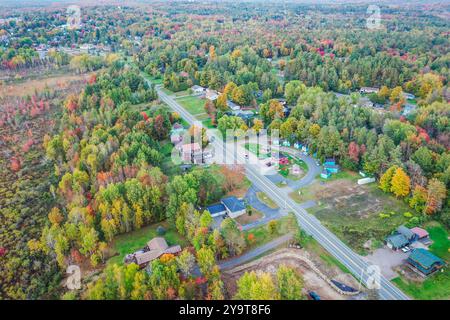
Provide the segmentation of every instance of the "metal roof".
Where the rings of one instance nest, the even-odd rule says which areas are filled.
[[[432,267],[435,263],[442,264],[444,264],[444,261],[427,250],[422,248],[417,248],[412,251],[412,252],[409,257],[410,260],[414,261],[419,264],[423,267],[427,269]]]
[[[209,206],[208,205],[207,209],[211,215],[226,211],[226,209],[224,205],[222,204],[217,204]]]
[[[240,211],[245,210],[245,207],[242,201],[233,196],[232,196],[230,197],[229,197],[222,199],[222,203],[226,206],[226,208],[232,212],[236,212]]]

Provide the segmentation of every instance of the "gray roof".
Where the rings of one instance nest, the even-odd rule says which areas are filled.
[[[392,244],[394,248],[401,248],[409,244],[409,242],[407,238],[404,235],[400,234],[394,234],[396,235],[392,235],[386,238],[386,241],[391,243]]]
[[[401,234],[407,238],[409,240],[413,239],[415,236],[414,232],[413,232],[408,228],[403,225],[401,225],[401,226],[397,228],[397,232]]]
[[[232,213],[237,212],[244,210],[245,210],[245,206],[242,200],[240,200],[233,196],[232,196],[222,199],[222,202],[226,208],[232,212]]]

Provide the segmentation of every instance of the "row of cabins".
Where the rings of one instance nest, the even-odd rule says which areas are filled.
[[[423,248],[414,248],[406,261],[411,269],[424,275],[427,276],[439,270],[445,266],[445,262],[434,254]],[[398,227],[395,233],[386,238],[386,245],[393,250],[398,250],[415,242],[420,241],[424,243],[430,243],[428,232],[422,228],[416,227],[410,229],[402,225],[403,226]]]

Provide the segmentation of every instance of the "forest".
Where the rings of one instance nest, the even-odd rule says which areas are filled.
[[[247,184],[243,168],[235,166],[195,166],[185,173],[170,163],[170,139],[172,127],[183,122],[179,114],[170,110],[158,97],[157,86],[174,95],[190,95],[194,85],[217,91],[219,96],[214,102],[206,100],[203,105],[211,126],[223,132],[229,129],[279,130],[282,141],[304,143],[319,162],[332,157],[346,170],[376,178],[379,189],[407,204],[419,217],[410,222],[417,226],[427,221],[438,221],[450,229],[450,95],[448,84],[450,65],[449,39],[448,4],[429,6],[420,4],[403,7],[382,6],[382,28],[373,31],[366,27],[366,4],[309,5],[305,4],[197,3],[179,1],[119,6],[107,5],[82,5],[81,28],[68,29],[66,8],[48,6],[41,10],[9,8],[0,14],[0,211],[0,297],[6,299],[62,298],[67,299],[302,299],[303,277],[287,266],[280,267],[276,274],[245,273],[236,283],[237,293],[229,297],[217,262],[241,255],[252,247],[255,235],[246,233],[234,219],[227,218],[215,229],[213,216],[204,208]],[[146,227],[164,222],[189,244],[178,255],[166,254],[151,263],[149,273],[135,264],[109,264],[115,239]],[[83,284],[82,292],[66,291],[62,285],[65,269],[72,264],[82,265],[82,271],[93,276]],[[52,76],[69,74],[77,79],[24,94],[8,94],[11,88],[35,80],[44,82]],[[229,110],[229,101],[253,112],[254,118],[244,120]],[[364,87],[376,88],[376,92],[364,93]],[[360,105],[364,98],[371,107]]]

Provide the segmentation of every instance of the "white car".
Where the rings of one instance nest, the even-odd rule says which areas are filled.
[[[409,250],[411,249],[407,246],[406,246],[401,249],[404,253],[411,251]]]

